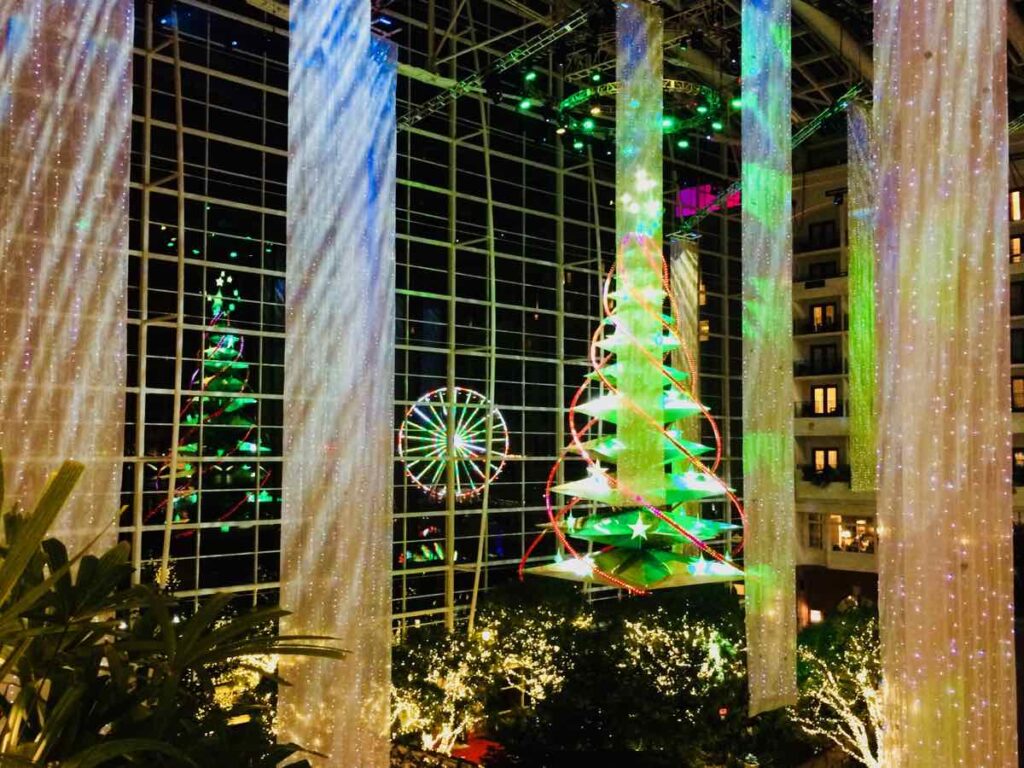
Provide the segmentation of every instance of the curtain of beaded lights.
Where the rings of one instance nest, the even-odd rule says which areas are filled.
[[[743,423],[744,499],[748,520],[745,554],[748,663],[751,714],[796,703],[795,515],[793,442],[791,157],[790,0],[744,0],[742,7],[742,165]]]
[[[7,497],[32,503],[49,474],[66,458],[78,458],[87,466],[68,513],[59,519],[55,532],[76,551],[115,521],[118,509],[123,455],[130,127],[132,86],[131,53],[133,26],[133,0],[8,0],[0,4],[0,179],[0,443],[6,463]]]
[[[293,0],[291,4],[287,300],[284,504],[282,527],[282,603],[294,612],[284,624],[287,632],[332,635],[351,653],[343,662],[286,659],[281,672],[292,685],[279,691],[279,737],[330,755],[323,765],[383,768],[389,763],[390,629],[394,348],[396,116],[395,101],[397,62],[394,46],[370,35],[370,0]]]
[[[853,101],[848,108],[848,254],[850,330],[849,334],[850,440],[851,491],[870,492],[877,488],[876,412],[876,314],[875,281],[874,202],[871,114],[867,106]]]
[[[878,183],[880,438],[879,514],[880,598],[885,734],[881,762],[886,766],[1017,766],[1011,534],[1010,429],[1007,284],[1007,157],[1006,4],[1000,0],[895,0],[875,3],[874,102]]]
[[[681,239],[672,241],[670,248],[670,278],[678,330],[684,346],[672,351],[671,358],[673,367],[683,371],[693,369],[696,373],[699,360],[699,310],[700,296],[699,257],[697,243],[692,240]],[[678,427],[683,438],[693,442],[700,442],[701,419],[688,418],[680,421]],[[693,381],[693,396],[699,400],[699,381]]]

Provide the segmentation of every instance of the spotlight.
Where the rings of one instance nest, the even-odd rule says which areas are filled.
[[[582,126],[585,131],[593,131],[595,127],[595,122],[592,118],[588,118],[582,121]]]
[[[524,78],[525,82],[532,82],[536,80],[538,76],[536,70],[529,70],[525,73]]]
[[[720,121],[715,120],[711,124],[712,129],[717,132],[723,130],[724,124]]]
[[[708,110],[708,106],[701,104],[703,105],[699,105],[696,109],[697,112],[702,115],[707,114]]]
[[[601,82],[602,76],[600,72],[596,71],[591,74],[591,80],[596,83]]]
[[[526,97],[526,98],[521,99],[518,105],[519,109],[525,111],[530,109],[532,105],[532,102],[530,98]]]
[[[663,130],[670,131],[674,129],[676,125],[675,118],[671,116],[664,116],[661,122],[661,126]]]
[[[566,132],[566,128],[563,126],[559,126],[555,131],[557,135],[564,135]]]
[[[736,110],[741,109],[742,105],[742,97],[736,97],[731,100],[731,107]]]
[[[590,109],[590,114],[594,116],[599,116],[602,112],[601,107],[596,105]]]
[[[686,139],[682,139],[677,142],[677,147],[681,149],[688,149],[690,145],[689,141]]]
[[[573,143],[573,148],[577,150],[582,150],[585,145],[582,140],[576,139]]]

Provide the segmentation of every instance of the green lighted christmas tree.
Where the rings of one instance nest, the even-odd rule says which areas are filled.
[[[743,512],[733,492],[716,474],[723,452],[716,427],[714,449],[685,439],[677,425],[684,419],[704,419],[714,428],[714,421],[694,393],[694,366],[683,372],[667,365],[666,357],[683,344],[672,304],[663,254],[662,17],[660,9],[648,3],[623,3],[617,6],[619,60],[616,117],[616,221],[617,247],[614,290],[604,297],[605,320],[592,342],[590,382],[597,382],[603,393],[595,399],[583,400],[588,384],[580,387],[569,408],[572,448],[588,465],[585,478],[556,484],[561,457],[550,473],[545,495],[550,527],[559,542],[555,562],[530,569],[530,573],[580,581],[594,581],[639,593],[652,589],[741,579],[743,574],[717,543],[739,526],[696,517],[686,510],[703,500],[727,500],[741,517]],[[593,436],[602,423],[615,433]],[[524,572],[532,546],[519,566]]]
[[[265,489],[270,471],[259,466],[259,457],[270,452],[263,440],[255,420],[256,399],[249,395],[250,364],[244,359],[245,342],[232,328],[231,318],[240,300],[239,291],[233,287],[233,278],[222,271],[215,281],[216,291],[207,294],[210,320],[204,333],[200,367],[193,372],[187,389],[203,393],[188,398],[181,411],[181,435],[178,446],[178,468],[175,480],[173,522],[177,524],[220,521],[222,531],[228,531],[232,520],[249,518],[256,502],[266,503],[275,500]],[[156,486],[164,491],[162,501],[147,514],[146,522],[163,521],[171,464],[169,456],[157,471]],[[190,535],[192,531],[184,531],[179,535]],[[202,494],[201,515],[197,514],[200,504]]]

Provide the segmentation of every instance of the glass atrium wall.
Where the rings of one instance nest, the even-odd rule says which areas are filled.
[[[133,150],[129,423],[121,536],[132,541],[145,574],[156,574],[162,555],[175,394],[178,270],[174,58],[170,41],[175,12],[180,25],[185,165],[184,309],[180,385],[179,463],[191,464],[193,494],[180,493],[171,521],[171,586],[186,596],[229,588],[245,599],[275,599],[279,575],[282,359],[287,138],[287,27],[283,21],[239,1],[154,3],[151,83],[147,87],[147,2],[138,2]],[[487,84],[487,95],[466,95],[399,134],[395,429],[414,400],[450,382],[488,395],[493,311],[494,401],[508,425],[511,456],[487,498],[488,528],[479,583],[482,590],[515,577],[516,564],[545,519],[543,490],[551,466],[568,437],[565,406],[588,371],[589,339],[599,320],[599,287],[614,258],[613,146],[597,139],[578,149],[557,133],[549,106],[573,91],[590,70],[577,63],[570,38],[528,60],[538,77],[526,84],[520,67]],[[375,28],[399,45],[398,116],[440,92],[432,74],[459,81],[543,31],[524,4],[481,1],[464,4],[447,0],[397,0],[382,3]],[[483,495],[450,505],[413,485],[395,454],[394,613],[397,622],[455,621],[464,616],[472,596]],[[739,488],[740,393],[738,221],[714,214],[702,223],[700,249],[707,338],[700,348],[701,398],[719,420],[726,443],[723,477]],[[666,141],[666,231],[674,230],[677,192],[703,184],[724,187],[737,173],[731,145],[694,136],[685,152]],[[238,337],[230,359],[247,364],[238,386],[221,377],[217,348],[225,335]],[[149,206],[145,204],[146,133],[151,137]],[[192,431],[189,419],[202,412],[204,426]],[[527,111],[517,105],[528,92],[534,105]],[[494,296],[488,287],[493,242]],[[223,312],[231,304],[230,331],[225,331]],[[146,93],[153,97],[147,129]]]

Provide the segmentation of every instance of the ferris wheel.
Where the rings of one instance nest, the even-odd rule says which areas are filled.
[[[449,485],[448,464],[452,465],[450,485],[455,500],[465,500],[477,495],[502,472],[509,455],[509,432],[505,421],[499,410],[482,394],[464,387],[455,387],[450,395],[447,387],[442,387],[422,395],[407,411],[398,433],[398,451],[407,475],[414,484],[433,497],[442,499],[447,496]]]

